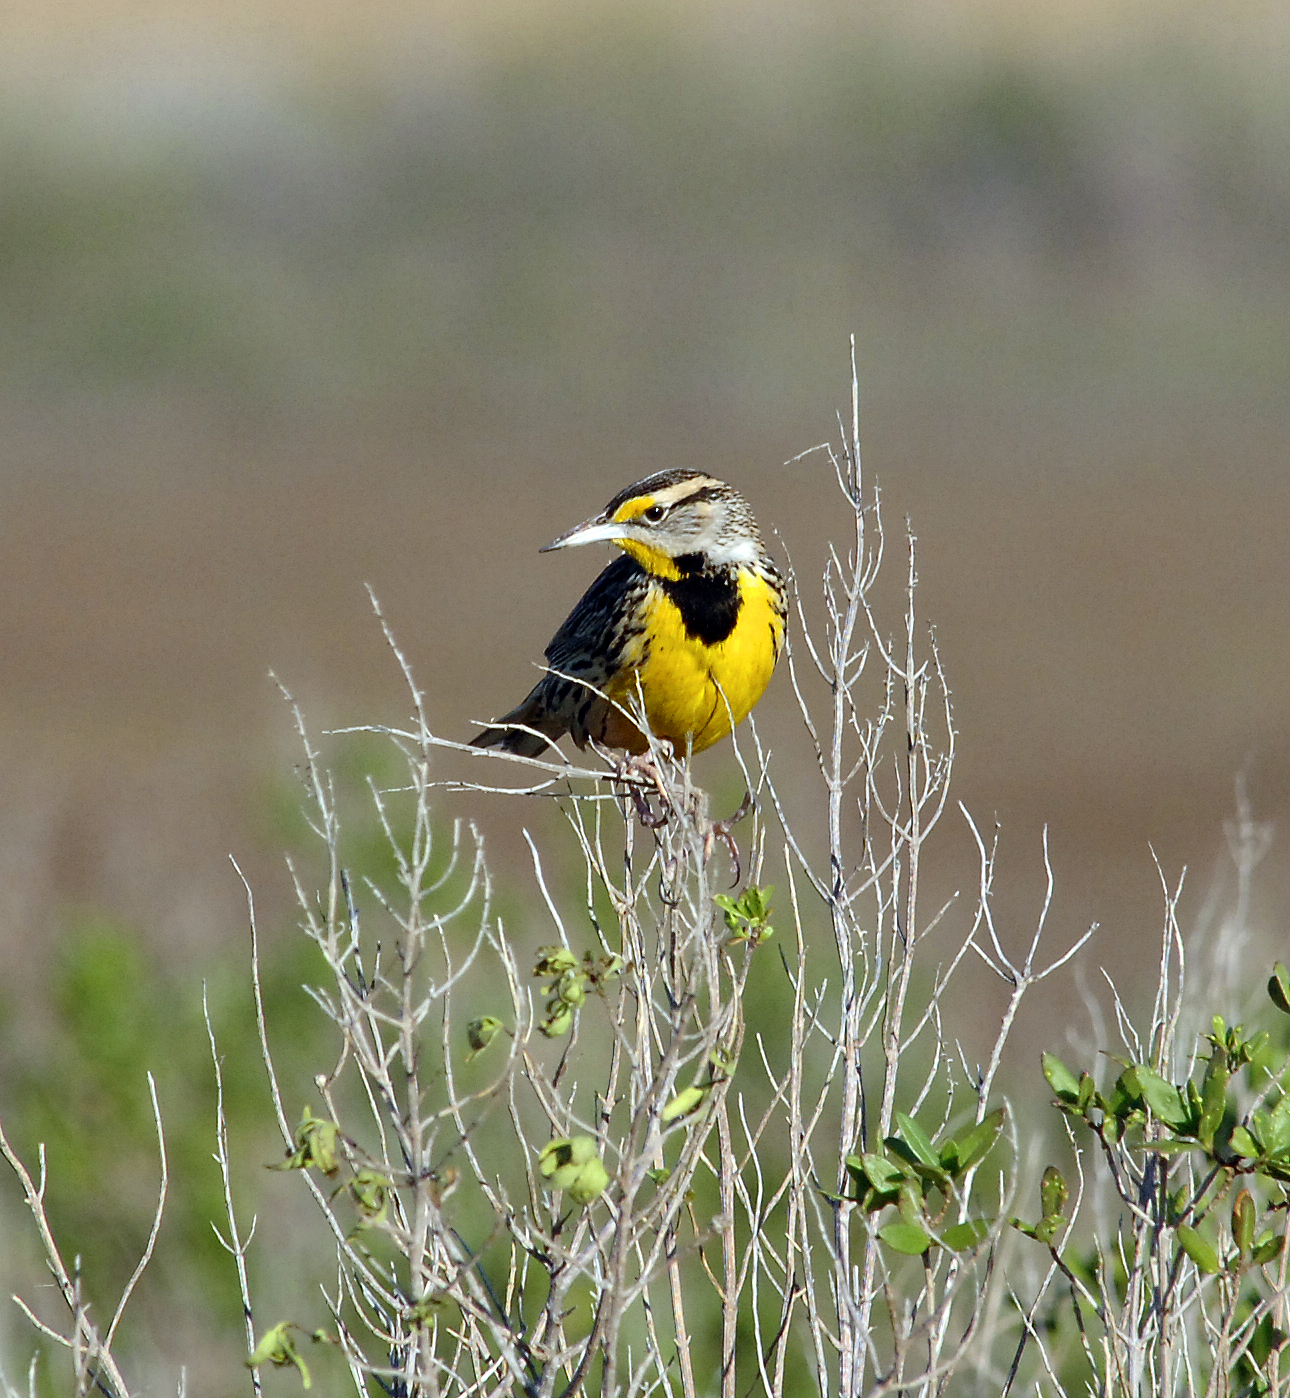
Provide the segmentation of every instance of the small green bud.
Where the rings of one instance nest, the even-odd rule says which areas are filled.
[[[296,1149],[288,1154],[285,1160],[268,1167],[277,1170],[304,1169],[315,1167],[329,1177],[334,1176],[339,1168],[339,1144],[340,1130],[336,1123],[314,1116],[306,1104],[295,1138]]]
[[[596,1158],[588,1162],[583,1166],[574,1182],[568,1187],[566,1192],[573,1201],[584,1206],[588,1205],[603,1193],[609,1182],[609,1176],[600,1159]]]
[[[429,1293],[407,1309],[406,1316],[409,1322],[415,1327],[423,1326],[439,1311],[444,1307],[445,1302],[443,1297],[435,1293]]]
[[[288,1321],[283,1321],[274,1326],[264,1334],[245,1363],[248,1368],[257,1368],[265,1364],[271,1364],[276,1367],[294,1366],[299,1370],[303,1387],[308,1390],[312,1385],[308,1368],[298,1352],[292,1332],[300,1328]]]
[[[549,1038],[560,1037],[567,1033],[572,1025],[573,1013],[572,1009],[558,998],[548,1001],[546,1018],[538,1024],[539,1032]]]
[[[366,1169],[357,1172],[348,1187],[351,1198],[365,1225],[379,1224],[384,1221],[388,1208],[391,1183],[389,1177],[376,1170]]]
[[[580,1007],[584,1004],[586,997],[585,981],[579,972],[566,972],[560,978],[555,988],[556,994],[562,1002],[571,1007],[576,1008]]]
[[[569,971],[575,970],[578,964],[577,959],[569,949],[560,945],[539,946],[533,973],[534,977],[558,977]]]
[[[489,1046],[503,1026],[500,1020],[492,1016],[484,1016],[471,1020],[467,1025],[467,1036],[471,1051],[469,1057],[473,1058]]]
[[[558,1138],[548,1143],[539,1154],[538,1163],[539,1171],[554,1190],[567,1192],[573,1201],[585,1206],[590,1203],[602,1193],[609,1183],[609,1177],[599,1157],[596,1139],[587,1135],[570,1138]]]
[[[707,1090],[697,1085],[692,1085],[677,1093],[663,1108],[660,1115],[661,1122],[665,1125],[697,1109],[702,1104]]]

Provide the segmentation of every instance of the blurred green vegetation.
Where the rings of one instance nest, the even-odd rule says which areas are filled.
[[[230,940],[202,981],[184,960],[143,950],[157,939],[91,910],[69,916],[57,946],[43,1013],[0,1013],[0,1113],[13,1146],[34,1173],[45,1147],[47,1213],[66,1262],[84,1258],[84,1289],[104,1326],[143,1249],[156,1205],[160,1166],[146,1075],[154,1076],[166,1141],[170,1188],[155,1255],[134,1295],[120,1348],[155,1363],[158,1352],[193,1365],[184,1341],[220,1353],[226,1370],[239,1363],[242,1310],[233,1263],[211,1227],[227,1233],[223,1186],[215,1160],[216,1088],[203,1009],[204,993],[221,1062],[235,1204],[244,1239],[255,1216],[261,1219],[247,1257],[258,1330],[280,1319],[278,1306],[311,1329],[328,1321],[316,1287],[332,1266],[329,1238],[310,1227],[312,1215],[291,1177],[264,1173],[284,1156],[255,1023],[249,937]],[[358,732],[327,739],[323,780],[339,818],[341,857],[371,957],[393,942],[383,901],[396,910],[401,902],[393,840],[405,852],[411,848],[415,807],[408,794],[406,761],[390,739]],[[314,1080],[338,1064],[340,1037],[307,990],[330,983],[324,957],[298,926],[258,927],[259,963],[266,1023],[288,1121],[294,1127],[304,1107],[324,1113]],[[265,848],[286,852],[307,898],[327,885],[327,864],[312,828],[312,773],[304,762],[260,791],[259,828]],[[456,861],[451,824],[433,827],[428,881],[439,885],[424,914],[458,908],[472,881],[474,846],[469,830],[461,829]],[[492,980],[478,976],[460,988],[457,1037],[464,1061],[468,1018],[494,1009],[507,1014],[507,994]],[[462,1189],[453,1204],[461,1236],[483,1247],[490,1238],[492,1215],[477,1191]],[[365,1096],[351,1071],[334,1087],[348,1126],[362,1139],[368,1120]],[[502,889],[489,906],[513,930],[534,921],[517,889]],[[5,1202],[33,1271],[14,1285],[27,1295],[42,1271],[17,1200]],[[490,1078],[489,1064],[460,1061],[459,1083],[482,1087]],[[43,1380],[54,1393],[67,1361],[60,1351],[46,1353]],[[503,1151],[515,1149],[507,1127],[485,1122],[480,1134]],[[475,933],[468,919],[447,929],[460,956]],[[424,1088],[431,1099],[441,1096],[443,1073],[427,1063]],[[329,1351],[308,1360],[324,1378],[341,1359]],[[372,791],[380,792],[390,833],[377,814]]]
[[[184,975],[184,969],[144,954],[136,930],[92,913],[72,920],[58,948],[50,989],[52,1020],[42,1040],[4,1046],[9,1072],[5,1106],[16,1144],[28,1155],[44,1140],[49,1154],[51,1208],[83,1242],[82,1250],[120,1270],[101,1279],[108,1292],[123,1282],[138,1246],[113,1209],[131,1215],[134,1228],[155,1200],[157,1149],[146,1075],[156,1078],[171,1173],[184,1184],[169,1206],[167,1233],[179,1229],[182,1249],[203,1267],[203,1285],[232,1284],[225,1259],[210,1234],[208,1221],[222,1210],[222,1187],[210,1161],[215,1119],[215,1087],[202,1007],[203,989],[225,1069],[225,1108],[233,1130],[235,1154],[265,1139],[266,1089],[255,1026],[248,965],[238,952],[204,987]],[[261,967],[266,1015],[275,1025],[275,1046],[286,1081],[311,1077],[324,1050],[326,1030],[300,989],[301,982],[316,983],[324,966],[311,945],[298,937],[280,939]]]
[[[248,938],[232,939],[201,983],[186,962],[142,949],[157,940],[91,910],[67,917],[49,978],[47,1013],[0,1015],[0,1059],[6,1066],[0,1108],[10,1140],[33,1172],[43,1143],[47,1168],[46,1203],[65,1260],[85,1258],[85,1290],[104,1325],[139,1257],[155,1208],[160,1166],[146,1075],[153,1074],[164,1128],[170,1183],[155,1259],[142,1278],[132,1313],[183,1321],[209,1344],[239,1342],[242,1309],[232,1262],[211,1227],[226,1231],[223,1185],[215,1161],[216,1089],[203,1007],[204,994],[221,1061],[235,1200],[244,1237],[253,1216],[267,1208],[264,1167],[283,1156],[255,1023]],[[304,1102],[318,1106],[312,1080],[336,1061],[339,1037],[303,987],[325,984],[326,965],[315,945],[294,928],[259,928],[261,983],[265,1015],[287,1113],[294,1124]],[[387,745],[360,741],[340,745],[335,775],[352,828],[353,875],[390,890],[394,874],[392,854],[375,821],[364,781],[391,771]],[[289,850],[306,888],[316,887],[318,870],[298,773],[265,789],[261,802],[262,835],[268,848]],[[274,1246],[253,1245],[248,1258],[254,1295],[262,1297],[312,1296],[312,1280],[283,1274],[310,1245],[278,1237]],[[405,835],[395,796],[393,827]],[[460,879],[445,887],[446,898],[459,891]],[[62,1358],[51,1356],[54,1373],[61,1373]]]
[[[9,1139],[33,1171],[45,1146],[47,1211],[66,1262],[84,1258],[84,1287],[104,1326],[143,1249],[157,1199],[160,1163],[146,1075],[153,1074],[165,1135],[170,1187],[155,1257],[141,1281],[133,1307],[159,1330],[181,1318],[214,1345],[239,1335],[241,1306],[231,1259],[215,1237],[211,1224],[226,1229],[222,1183],[214,1160],[216,1109],[215,1085],[202,1004],[203,988],[222,1061],[234,1183],[245,1229],[261,1197],[261,1167],[281,1155],[256,1034],[246,955],[232,950],[204,987],[171,960],[144,954],[137,930],[91,912],[71,919],[57,950],[40,1036],[15,1041],[15,1015],[0,1025],[0,1056],[7,1065],[1,1107]],[[282,1080],[298,1093],[333,1051],[328,1027],[301,990],[301,982],[318,982],[322,958],[302,937],[278,937],[262,965],[265,1006]],[[252,1276],[264,1279],[273,1271],[273,1258],[252,1250]],[[5,1211],[18,1231],[27,1227],[15,1201]],[[63,1357],[50,1355],[54,1375],[62,1372]]]
[[[440,58],[430,75],[408,68],[270,81],[244,115],[211,103],[200,83],[171,91],[151,122],[63,121],[59,142],[31,113],[12,112],[0,153],[0,367],[13,392],[43,400],[141,387],[182,394],[235,414],[371,410],[422,413],[445,426],[487,422],[503,429],[603,412],[616,422],[749,414],[754,429],[832,373],[838,340],[858,328],[871,392],[890,391],[893,361],[963,402],[989,381],[1034,402],[1075,376],[1110,391],[1127,379],[1182,401],[1197,392],[1267,405],[1283,396],[1290,307],[1290,85],[1256,81],[1261,55],[1247,55],[1249,70],[1171,38],[1060,63],[1023,53],[930,51],[860,28],[783,43],[606,21],[562,28],[490,65]]]

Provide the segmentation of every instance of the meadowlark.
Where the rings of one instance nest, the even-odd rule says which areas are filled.
[[[638,755],[649,747],[644,734],[629,715],[643,713],[649,730],[679,754],[712,746],[745,718],[765,690],[783,645],[788,587],[764,546],[748,503],[731,486],[701,472],[681,469],[656,473],[618,493],[602,513],[559,536],[541,551],[602,542],[614,543],[625,554],[604,568],[546,647],[547,673],[520,704],[474,738],[473,744],[533,757],[566,733],[581,750],[590,741]]]

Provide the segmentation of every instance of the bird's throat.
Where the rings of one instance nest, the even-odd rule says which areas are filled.
[[[674,581],[681,579],[683,575],[681,570],[670,556],[636,539],[620,539],[615,541],[618,547],[634,559],[652,576],[663,580]]]

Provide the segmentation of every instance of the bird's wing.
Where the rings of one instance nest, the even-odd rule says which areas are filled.
[[[593,582],[555,634],[544,652],[548,665],[554,671],[575,677],[600,688],[617,669],[625,644],[639,628],[633,626],[631,614],[637,607],[647,576],[640,564],[626,556],[621,556],[605,568]]]
[[[535,757],[547,746],[540,733],[553,740],[568,732],[580,749],[590,738],[605,741],[615,713],[600,694],[621,665],[626,648],[640,635],[641,623],[633,618],[648,582],[644,568],[624,555],[605,568],[581,598],[544,650],[549,670],[520,704],[471,741],[474,746],[497,747]]]

